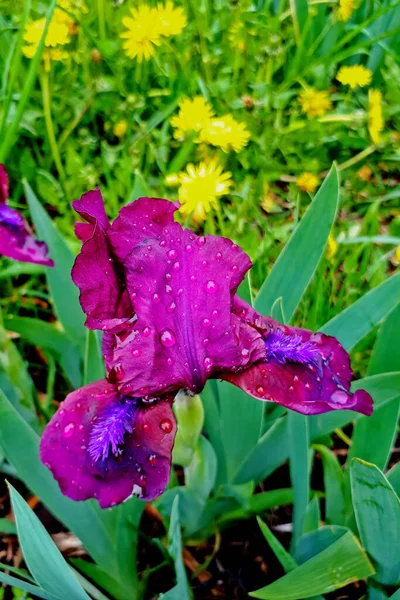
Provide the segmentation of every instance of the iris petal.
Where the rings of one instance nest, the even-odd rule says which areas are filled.
[[[105,380],[100,380],[70,394],[62,404],[47,426],[41,440],[40,449],[41,460],[51,471],[63,493],[74,500],[84,500],[95,497],[103,509],[125,501],[133,494],[149,501],[161,494],[168,482],[171,462],[171,455],[176,429],[172,408],[172,396],[161,399],[152,404],[145,405],[139,400],[122,398],[115,386]],[[103,443],[104,452],[96,453],[93,449],[93,435],[97,436],[97,442],[101,445],[101,422],[107,432],[107,419],[110,428],[115,427],[115,411],[125,404],[131,408],[123,413],[126,422],[121,425],[123,429],[114,440],[118,449],[110,441],[109,453]]]

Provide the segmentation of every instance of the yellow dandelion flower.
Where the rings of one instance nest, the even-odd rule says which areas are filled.
[[[356,1],[354,0],[339,0],[339,7],[337,15],[339,20],[343,22],[347,22],[351,17],[356,7]]]
[[[167,1],[165,5],[159,3],[157,6],[157,25],[160,35],[167,37],[180,34],[186,25],[187,19],[181,7],[175,7],[171,1]]]
[[[336,240],[331,233],[328,238],[326,253],[327,258],[332,262],[332,260],[336,254],[338,249],[338,244]]]
[[[398,246],[395,252],[395,254],[397,261],[399,261],[400,263],[400,246]]]
[[[348,85],[354,90],[358,86],[362,87],[366,86],[370,84],[372,79],[372,72],[364,66],[360,65],[355,65],[351,66],[347,66],[341,67],[336,77],[337,80],[344,85]]]
[[[305,192],[314,192],[319,185],[319,181],[318,177],[314,174],[308,172],[304,172],[296,179],[296,184],[299,189]]]
[[[66,23],[57,21],[57,19],[53,19],[50,23],[47,32],[45,40],[45,49],[42,56],[44,61],[46,70],[50,70],[50,60],[61,61],[65,60],[68,56],[67,52],[56,47],[70,42],[68,25]],[[27,44],[22,49],[23,54],[28,58],[32,58],[36,55],[37,49],[45,27],[46,19],[42,18],[31,22],[26,25],[24,35],[24,39]]]
[[[324,115],[327,111],[331,109],[332,104],[329,98],[329,91],[320,91],[313,88],[307,88],[299,94],[299,98],[298,99],[300,103],[303,114],[304,112],[309,117],[319,117]]]
[[[230,172],[224,172],[221,166],[217,165],[214,161],[208,163],[202,162],[197,166],[190,164],[187,166],[186,171],[179,174],[180,186],[178,194],[181,205],[180,210],[183,214],[187,215],[191,214],[196,221],[204,220],[208,212],[213,208],[217,208],[217,198],[228,193],[232,183]]]
[[[225,152],[228,152],[231,148],[236,152],[241,151],[248,143],[250,139],[250,133],[246,128],[246,124],[238,122],[229,114],[222,117],[209,121],[200,132],[200,141],[219,147]]]
[[[263,187],[263,196],[261,200],[261,206],[264,211],[268,213],[272,213],[276,207],[276,195],[271,191],[269,183],[266,180]]]
[[[125,120],[121,120],[115,124],[113,128],[113,132],[115,136],[121,139],[125,136],[126,132],[127,132],[128,126],[127,122]]]
[[[189,131],[200,131],[213,116],[214,112],[211,106],[206,102],[202,96],[196,96],[192,99],[186,98],[179,103],[179,112],[171,120],[171,124],[175,129],[174,136],[177,140]]]
[[[122,44],[126,54],[129,58],[136,58],[140,62],[144,60],[148,60],[156,54],[156,47],[160,45],[160,33],[157,26],[157,10],[143,4],[136,9],[130,9],[132,17],[124,17],[121,22],[128,29],[119,35],[120,37],[127,40]]]
[[[384,124],[382,106],[382,93],[378,90],[374,90],[370,89],[369,94],[368,127],[369,133],[374,144],[379,144],[381,140],[380,132],[383,130]]]
[[[228,38],[233,48],[236,48],[242,51],[244,51],[246,47],[246,27],[240,19],[236,19],[228,30]]]
[[[177,173],[173,173],[168,175],[167,175],[165,179],[165,184],[169,187],[174,187],[178,186],[180,181]]]

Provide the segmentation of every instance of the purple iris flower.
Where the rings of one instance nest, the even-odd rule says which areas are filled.
[[[41,264],[47,266],[54,266],[53,262],[48,256],[48,250],[45,243],[37,240],[32,234],[29,228],[21,214],[7,205],[8,195],[8,176],[4,166],[0,164],[0,254],[22,262],[27,262]]]
[[[72,270],[72,278],[80,290],[80,302],[87,316],[86,327],[103,330],[103,351],[108,377],[73,392],[62,404],[46,428],[41,441],[41,460],[49,467],[64,493],[76,501],[96,497],[103,508],[125,501],[133,494],[149,501],[161,494],[168,482],[176,425],[172,410],[173,399],[180,389],[199,394],[209,378],[224,379],[240,387],[255,398],[276,403],[305,414],[316,414],[337,409],[350,409],[369,415],[372,411],[372,399],[366,391],[350,392],[351,370],[349,356],[335,338],[305,330],[282,325],[270,318],[261,316],[235,294],[251,263],[249,257],[229,239],[209,235],[202,237],[174,222],[175,204],[163,199],[142,198],[124,207],[111,225],[107,219],[100,190],[96,189],[86,194],[72,205],[86,223],[77,223],[76,232],[84,244]]]

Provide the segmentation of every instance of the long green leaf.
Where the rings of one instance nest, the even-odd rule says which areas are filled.
[[[4,323],[6,328],[19,334],[24,339],[32,344],[41,348],[46,348],[55,353],[56,358],[69,380],[72,386],[77,388],[81,386],[82,382],[80,364],[80,351],[70,340],[63,331],[61,331],[53,325],[42,320],[27,317],[9,316]]]
[[[344,477],[342,469],[335,454],[326,446],[315,444],[313,447],[321,456],[323,464],[324,474],[324,485],[326,497],[325,502],[325,507],[326,523],[334,525],[344,525],[345,521],[345,508],[344,485]]]
[[[298,566],[295,560],[286,550],[264,522],[262,521],[260,517],[257,517],[257,521],[265,539],[273,551],[276,557],[279,561],[284,569],[285,573],[287,573],[293,570]]]
[[[9,489],[17,526],[18,537],[27,566],[37,582],[43,589],[62,599],[66,597],[78,600],[90,600],[88,596],[75,578],[63,557],[42,524],[18,492],[9,483]]]
[[[160,600],[191,600],[193,595],[188,582],[182,556],[182,543],[179,518],[179,498],[177,495],[172,505],[171,519],[168,534],[168,550],[174,562],[177,583],[173,588],[164,594],[160,594]]]
[[[59,596],[55,596],[47,592],[40,587],[31,584],[25,581],[7,574],[0,572],[0,582],[4,583],[9,586],[15,587],[19,589],[30,594],[33,594],[39,598],[42,598],[46,600],[61,600]]]
[[[262,286],[255,300],[255,308],[264,315],[270,315],[274,302],[282,296],[282,306],[285,317],[289,322],[314,274],[324,252],[328,237],[336,216],[339,197],[339,181],[337,169],[334,164],[327,177],[279,257],[266,280]]]
[[[354,509],[358,528],[362,542],[372,559],[376,567],[376,580],[385,585],[398,585],[400,581],[400,501],[389,482],[382,472],[374,465],[358,459],[354,459],[351,465],[351,485]]]
[[[289,411],[287,417],[288,425],[290,475],[294,493],[292,542],[291,547],[294,552],[297,544],[303,533],[304,521],[310,494],[309,487],[309,465],[308,461],[309,439],[308,417],[293,411]]]
[[[24,179],[24,187],[32,218],[39,237],[47,243],[50,255],[54,262],[56,267],[47,269],[47,277],[57,315],[65,331],[73,343],[78,345],[82,352],[85,346],[85,339],[84,318],[79,303],[79,293],[71,279],[71,271],[75,257],[40,203],[29,184]]]
[[[333,544],[316,556],[290,572],[276,582],[249,594],[251,597],[269,600],[299,600],[334,591],[350,583],[373,575],[375,571],[366,554],[353,534],[349,531]]]
[[[400,292],[400,273],[389,278],[383,283],[379,285],[323,326],[321,330],[324,334],[336,336],[348,352],[393,310],[399,302]]]

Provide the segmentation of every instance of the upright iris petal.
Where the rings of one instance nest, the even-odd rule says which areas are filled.
[[[43,242],[39,241],[33,236],[21,214],[7,205],[8,195],[8,176],[4,166],[0,164],[0,254],[19,261],[40,264],[47,266],[54,266],[53,260],[49,259],[47,245]]]

